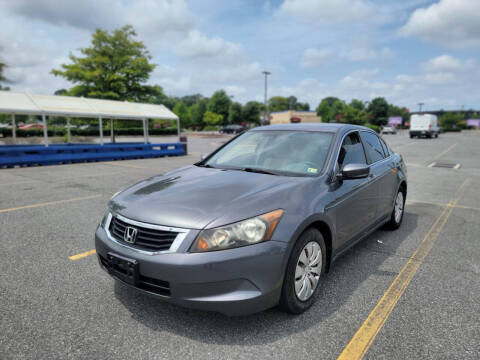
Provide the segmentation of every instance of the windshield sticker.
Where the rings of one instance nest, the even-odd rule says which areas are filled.
[[[314,174],[318,173],[318,169],[316,168],[309,168],[306,170],[310,173],[316,173]]]

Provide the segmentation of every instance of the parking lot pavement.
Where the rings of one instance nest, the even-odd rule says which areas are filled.
[[[379,230],[342,256],[323,279],[316,304],[303,315],[291,316],[274,309],[246,317],[229,318],[220,314],[195,311],[168,304],[116,283],[101,270],[93,252],[93,233],[106,208],[107,201],[117,190],[148,177],[197,161],[200,153],[211,151],[223,140],[197,139],[189,144],[191,155],[183,157],[0,170],[0,355],[0,359],[51,358],[160,358],[223,359],[227,358],[330,359],[347,354],[349,358],[418,359],[480,359],[480,248],[478,235],[480,230],[480,162],[478,158],[480,134],[469,132],[458,134],[441,134],[439,139],[409,139],[405,132],[384,137],[393,149],[403,154],[408,167],[409,184],[405,218],[401,228],[394,232]],[[460,169],[427,167],[435,161],[460,162]]]

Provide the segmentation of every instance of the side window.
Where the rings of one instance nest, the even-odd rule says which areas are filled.
[[[341,169],[348,164],[366,164],[366,159],[364,150],[358,134],[356,131],[347,135],[344,140],[340,149],[338,160],[338,168]]]
[[[384,140],[381,137],[380,140],[385,156],[386,157],[390,156],[391,154],[391,152],[390,152],[388,147]]]
[[[370,163],[373,163],[383,159],[384,155],[382,147],[380,140],[377,135],[371,132],[362,131],[361,135],[364,142]]]

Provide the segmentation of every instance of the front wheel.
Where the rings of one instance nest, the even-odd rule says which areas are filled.
[[[280,300],[280,307],[285,311],[294,314],[300,314],[309,308],[313,303],[315,299],[315,295],[318,290],[321,277],[325,273],[326,263],[326,249],[323,236],[317,229],[311,228],[305,231],[296,242],[292,251],[287,267]]]
[[[387,227],[392,230],[395,230],[399,228],[403,220],[405,201],[405,194],[403,189],[400,189],[397,194],[395,201],[394,208],[392,212],[390,220],[387,224]]]

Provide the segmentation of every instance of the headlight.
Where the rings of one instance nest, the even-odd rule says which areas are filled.
[[[105,229],[107,220],[108,220],[110,214],[110,210],[107,210],[104,215],[100,224],[101,227]]]
[[[201,231],[196,240],[192,245],[191,252],[202,252],[229,249],[254,244],[264,241],[270,240],[275,229],[280,219],[283,214],[283,210],[279,209],[268,213],[232,224],[222,227],[211,229]]]

